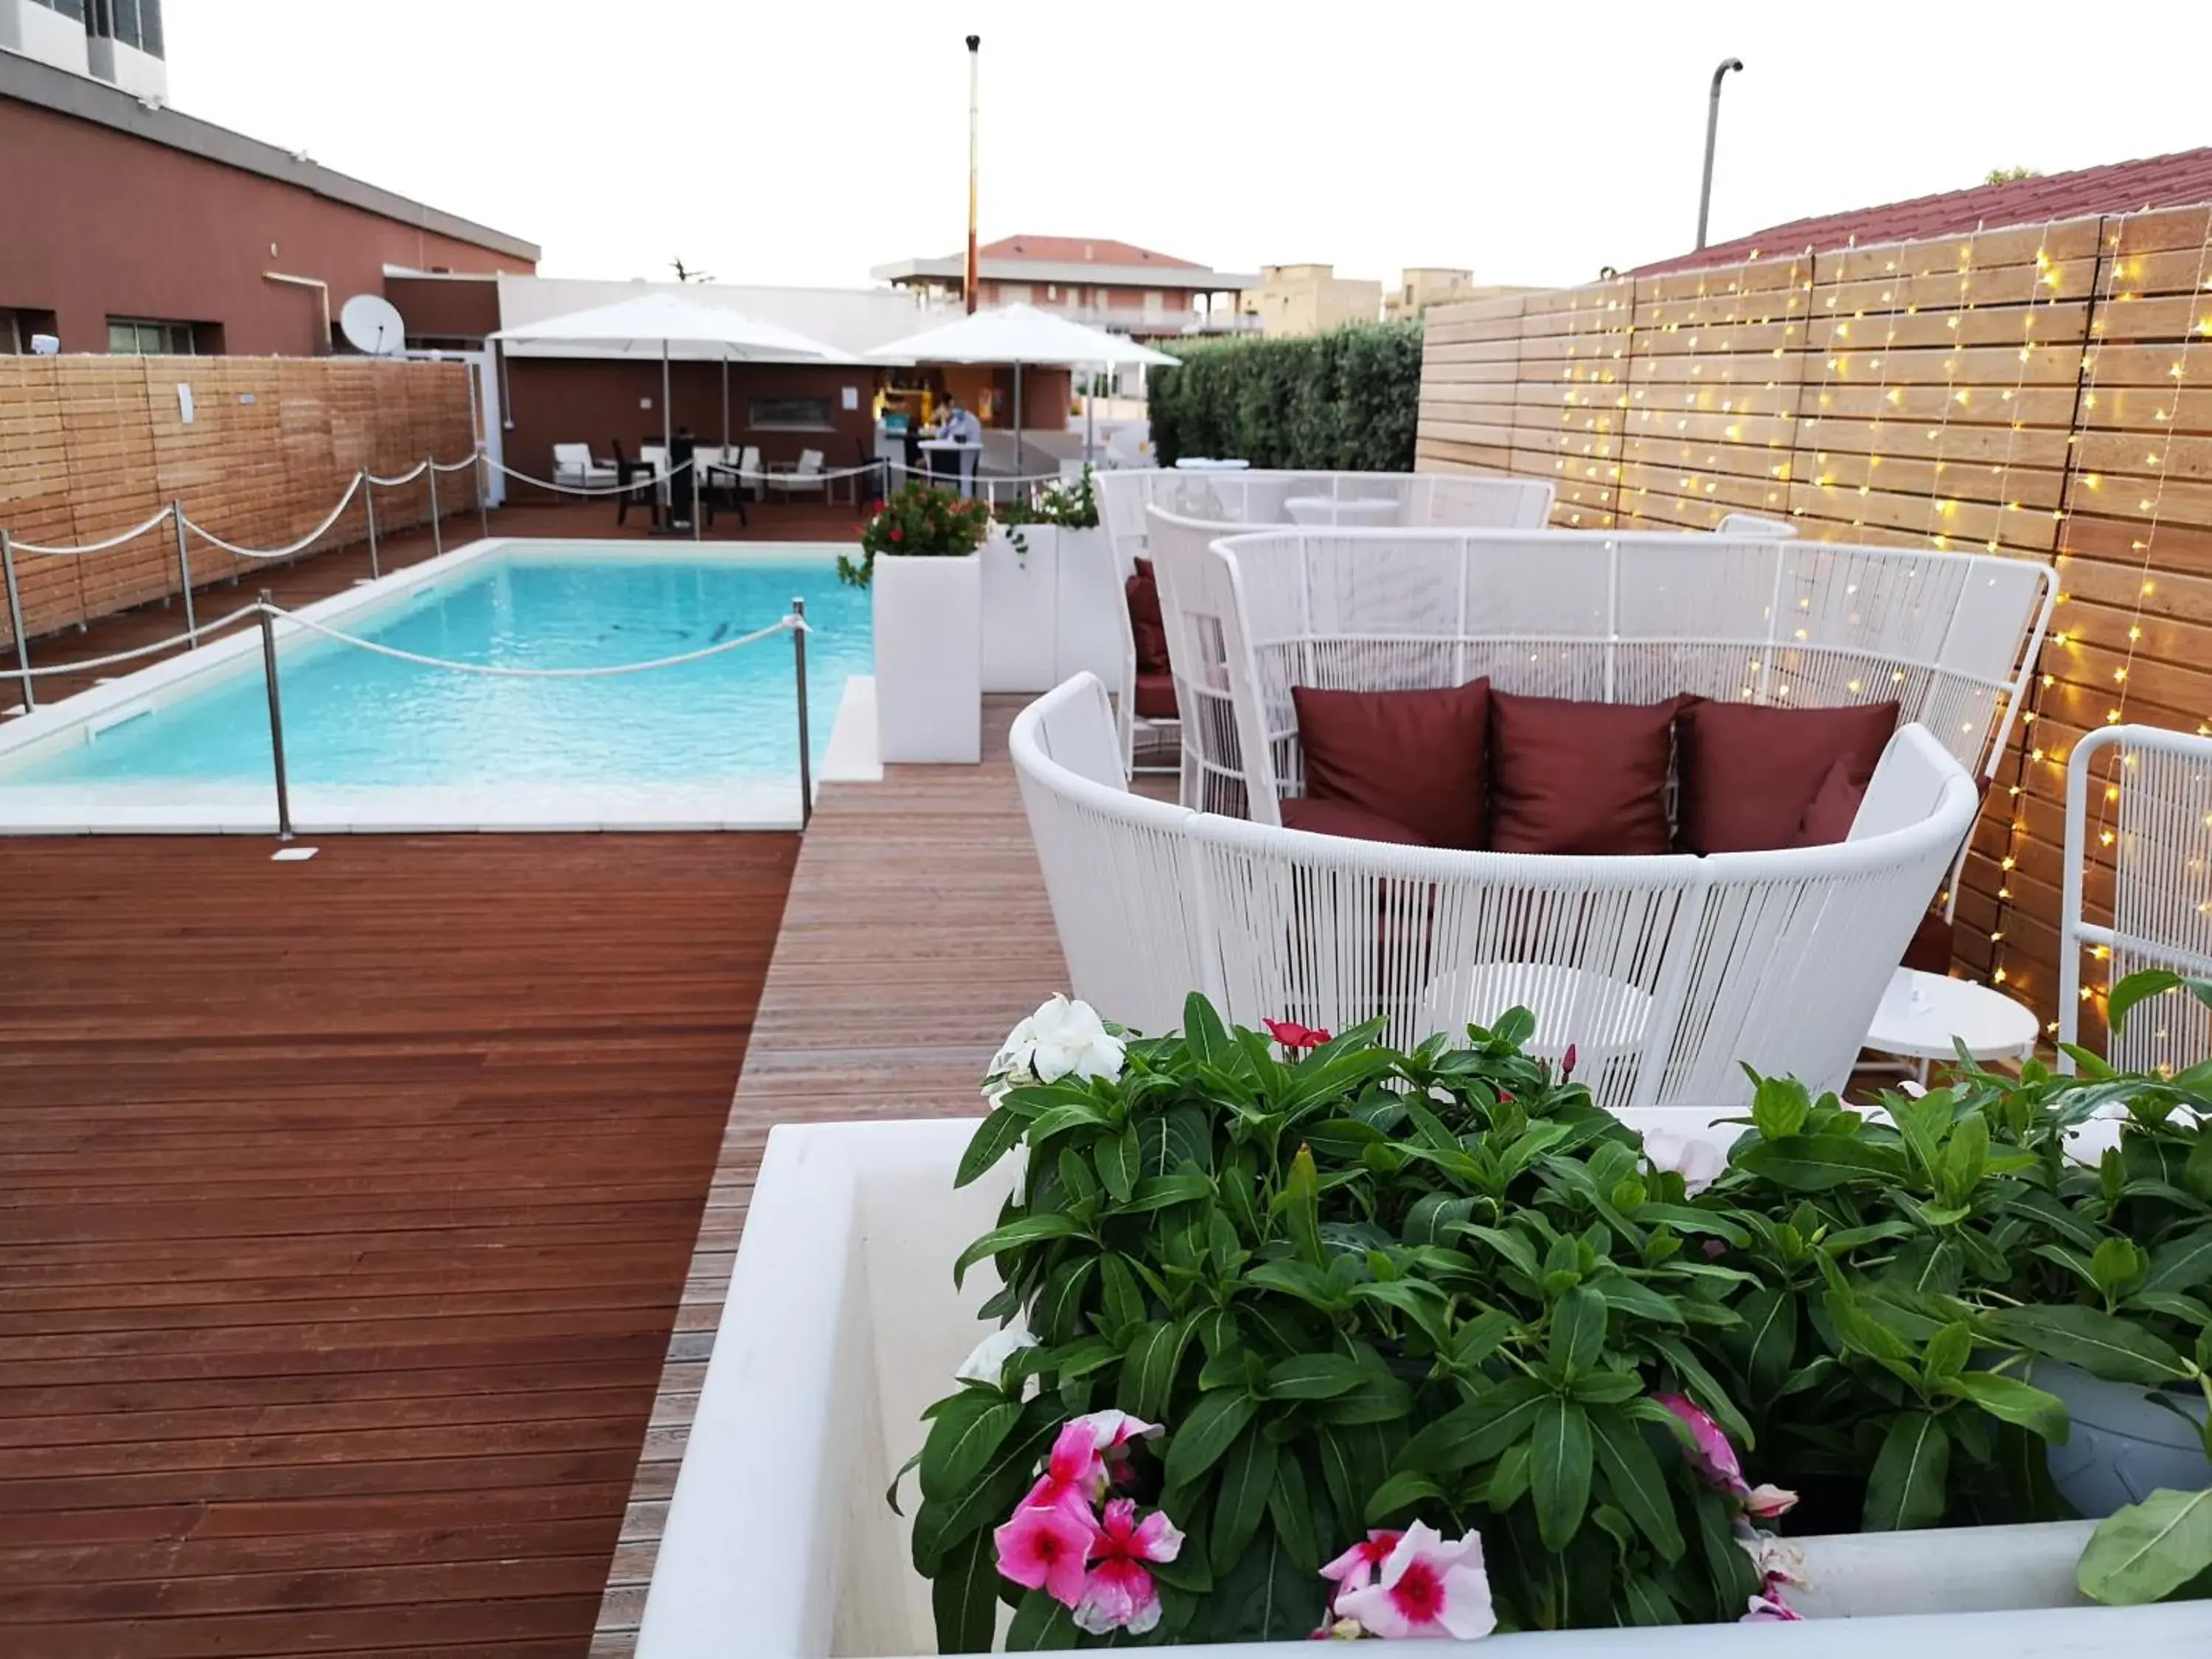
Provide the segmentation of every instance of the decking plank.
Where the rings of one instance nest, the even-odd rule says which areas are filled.
[[[582,1655],[623,1525],[665,1355],[692,1283],[688,1265],[797,848],[782,836],[330,837],[311,863],[272,866],[266,842],[223,838],[0,840],[0,1624],[11,1659],[167,1659],[342,1653],[422,1658]]]

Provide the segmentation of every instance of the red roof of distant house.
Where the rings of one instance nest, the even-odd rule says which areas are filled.
[[[1870,246],[2095,215],[2212,203],[2212,146],[2166,155],[1929,196],[1901,203],[1798,220],[1637,269],[1632,274],[1644,275],[1739,263],[1753,256],[1788,258],[1810,250],[1818,253],[1850,245]]]
[[[978,249],[979,258],[1026,260],[1060,264],[1092,263],[1116,266],[1156,265],[1188,269],[1203,269],[1197,263],[1152,251],[1117,240],[1049,236],[1015,235],[983,246]]]

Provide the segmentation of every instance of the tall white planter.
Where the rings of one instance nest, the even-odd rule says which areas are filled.
[[[884,763],[979,763],[981,757],[981,628],[980,558],[974,554],[956,557],[878,556],[873,568],[872,600],[879,753]]]
[[[1126,599],[1107,529],[1102,525],[1082,528],[1064,528],[1058,531],[1059,576],[1056,615],[1054,685],[1079,672],[1090,672],[1109,685],[1119,685],[1122,667]]]
[[[986,692],[1041,692],[1059,683],[1055,672],[1055,621],[1061,564],[1058,527],[1042,524],[1018,526],[1027,552],[1016,546],[1011,527],[994,525],[979,552],[981,571],[981,688]]]

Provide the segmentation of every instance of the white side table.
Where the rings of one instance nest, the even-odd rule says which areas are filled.
[[[1976,1060],[2021,1058],[2032,1054],[2040,1030],[2034,1012],[1993,988],[1916,969],[1899,968],[1886,989],[1863,1045],[1868,1048],[1917,1060],[1920,1079],[1925,1083],[1930,1061],[1954,1058],[1959,1042]]]

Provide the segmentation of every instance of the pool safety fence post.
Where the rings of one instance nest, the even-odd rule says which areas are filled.
[[[475,490],[481,538],[489,539],[487,498],[487,479],[489,472],[480,446],[472,454],[471,475]]]
[[[278,658],[274,628],[274,610],[270,591],[264,589],[260,592],[258,614],[272,749],[279,839],[287,842],[295,838],[290,810],[279,686]]]
[[[801,823],[802,830],[810,825],[813,803],[806,659],[805,602],[803,596],[795,596],[792,603],[794,624],[793,629],[798,726]]]
[[[374,506],[374,481],[368,471],[365,468],[361,475],[367,530],[368,545],[373,580],[380,576],[377,530]]]
[[[5,594],[25,713],[36,710],[34,683],[28,658],[22,608],[21,605],[10,533],[0,527],[0,572],[4,572]]]
[[[442,544],[437,483],[438,472],[434,456],[426,462],[426,474],[428,484],[428,492],[430,526],[433,536],[434,556],[442,556]]]
[[[171,508],[175,537],[179,579],[188,641],[196,647],[198,641],[192,580],[189,562],[186,523],[181,500],[173,501]]]

